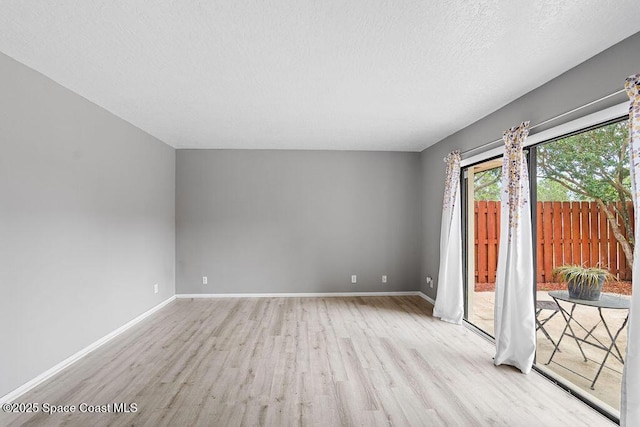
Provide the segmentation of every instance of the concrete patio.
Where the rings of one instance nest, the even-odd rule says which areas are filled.
[[[551,363],[546,365],[554,347],[539,329],[537,333],[537,365],[568,381],[587,394],[607,405],[614,411],[618,411],[620,406],[620,390],[623,365],[610,355],[592,391],[590,387],[592,380],[595,376],[605,355],[604,351],[586,344],[581,345],[589,361],[585,362],[574,339],[565,336],[560,345],[560,352],[555,354]],[[469,321],[492,335],[495,327],[493,326],[495,292],[474,292]],[[574,314],[575,319],[589,329],[600,321],[597,308],[577,305]],[[603,314],[613,335],[618,330],[627,315],[627,310],[619,310],[603,309]],[[566,323],[561,313],[557,313],[545,326],[552,339],[557,343]],[[594,336],[603,343],[608,344],[610,340],[604,327],[600,324],[593,332]],[[618,347],[624,356],[626,352],[627,336],[626,326],[621,332],[617,340]],[[553,301],[546,291],[538,291],[537,296],[538,300]],[[544,311],[540,314],[540,319],[546,318],[552,312]],[[574,328],[577,336],[584,336],[586,332]],[[569,308],[570,304],[560,302]]]

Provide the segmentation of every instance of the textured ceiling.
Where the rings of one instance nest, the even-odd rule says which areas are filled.
[[[628,11],[637,9],[637,0],[479,0],[459,1],[324,0],[124,1],[70,0],[49,1],[0,0],[0,50],[176,148],[239,148],[397,150],[418,151],[433,144],[621,40],[640,30],[640,19]]]

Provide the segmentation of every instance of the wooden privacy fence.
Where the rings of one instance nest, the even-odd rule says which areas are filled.
[[[625,255],[615,237],[606,216],[599,208],[596,202],[537,202],[537,257],[536,274],[538,283],[554,281],[552,277],[553,268],[560,265],[575,264],[590,266],[603,265],[621,280],[630,281],[632,272],[626,261]],[[500,201],[476,201],[475,206],[475,269],[476,283],[495,283],[498,252],[500,221]],[[633,226],[633,205],[629,201],[626,206]],[[618,224],[622,224],[623,220],[617,217]]]

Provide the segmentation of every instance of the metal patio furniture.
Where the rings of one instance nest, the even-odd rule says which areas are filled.
[[[583,350],[581,343],[590,345],[606,352],[595,376],[592,380],[591,387],[593,391],[597,380],[609,356],[611,356],[618,360],[621,364],[624,364],[624,358],[616,342],[621,332],[628,322],[630,303],[630,299],[624,296],[606,293],[602,293],[599,301],[591,301],[574,299],[569,297],[568,291],[552,291],[548,294],[553,298],[566,322],[564,329],[547,363],[550,364],[564,337],[568,336],[574,339],[583,357],[585,362],[588,360]],[[597,308],[600,319],[594,326],[588,329],[575,319],[574,314],[574,310],[577,305],[587,306]],[[609,309],[627,309],[627,315],[618,330],[613,335],[602,312],[602,308]],[[594,330],[601,324],[604,326],[610,341],[607,345],[593,335]],[[583,331],[587,333],[583,336],[578,336],[575,332],[572,324],[579,327]],[[559,301],[571,304],[571,308],[568,310],[559,303]],[[592,379],[578,374],[584,378],[590,380]]]
[[[550,320],[558,313],[560,309],[558,305],[555,301],[541,300],[536,300],[536,331],[540,330],[544,335],[552,344],[555,348],[556,344],[555,342],[551,337],[548,332],[545,328],[544,325]],[[551,314],[544,318],[540,320],[540,316],[543,310],[547,310],[551,311]]]

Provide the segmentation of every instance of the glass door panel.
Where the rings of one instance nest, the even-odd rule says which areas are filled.
[[[472,166],[465,169],[466,201],[467,211],[466,215],[467,253],[466,320],[490,335],[494,336],[494,319],[495,283],[498,252],[500,221],[500,206],[502,159],[496,159]]]
[[[606,268],[616,279],[604,285],[603,293],[625,296],[631,295],[631,249],[633,245],[633,211],[631,201],[628,152],[628,121],[615,122],[540,145],[535,148],[536,202],[536,286],[538,321],[543,324],[537,333],[537,365],[547,369],[604,406],[619,410],[620,391],[623,363],[611,354],[603,365],[606,351],[588,343],[580,342],[563,333],[567,323],[549,292],[568,289],[566,285],[554,273],[554,268],[571,265]],[[602,318],[597,308],[568,302],[558,301],[568,313],[573,309],[573,320],[570,324],[576,335],[593,343],[608,346],[611,342],[603,320],[613,335],[623,325],[628,310],[602,309]],[[626,349],[626,326],[615,341],[623,356]]]

